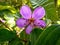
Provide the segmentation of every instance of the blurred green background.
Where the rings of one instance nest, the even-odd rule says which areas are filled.
[[[35,0],[0,0],[0,45],[60,45],[60,0],[37,0],[39,1]],[[45,28],[41,29],[40,28],[38,29],[39,28],[34,29],[30,35],[25,34],[25,32],[23,30],[16,26],[16,20],[21,17],[20,13],[19,12],[21,6],[23,6],[24,5],[29,5],[32,10],[33,11],[36,7],[41,6],[43,6],[45,8],[46,12],[46,14],[44,18],[42,19],[45,20],[47,26]],[[4,22],[1,21],[2,19],[3,21]]]

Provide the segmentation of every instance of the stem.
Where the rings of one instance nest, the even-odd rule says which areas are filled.
[[[10,30],[13,30],[9,28],[5,23],[0,20],[0,21],[4,26]]]
[[[24,39],[23,39],[19,39],[26,43],[28,41]]]
[[[25,39],[21,39],[19,40],[23,41],[25,45],[27,45],[27,40]]]
[[[24,31],[25,28],[21,29],[20,31],[16,32],[17,34],[17,38],[18,36],[19,40],[23,41],[25,45],[27,45],[27,40],[25,38],[23,39],[20,38],[20,34],[23,30]],[[24,32],[24,37],[26,37],[25,34]]]

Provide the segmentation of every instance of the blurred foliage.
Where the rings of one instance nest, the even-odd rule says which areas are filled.
[[[1,20],[0,21],[0,45],[60,45],[60,30],[59,32],[60,28],[60,0],[37,0],[39,1],[35,0],[0,0],[0,19],[1,19],[5,21],[6,22],[1,22]],[[25,33],[26,32],[16,26],[16,20],[21,17],[20,12],[19,14],[20,7],[23,5],[29,5],[31,7],[32,11],[37,7],[39,6],[43,6],[44,7],[46,11],[46,16],[42,19],[46,21],[47,26],[43,29],[37,28],[33,29],[33,30],[30,35],[28,35]],[[20,33],[19,35],[17,34]]]
[[[59,3],[57,3],[58,7],[58,14],[60,19],[60,0],[56,1]]]
[[[31,0],[33,7],[34,8],[36,8],[38,6],[43,6],[45,8],[46,12],[46,16],[45,17],[53,21],[54,22],[59,19],[57,14],[56,11],[56,5],[55,7],[56,3],[56,0],[54,3],[54,0],[37,0],[39,1],[35,0]]]

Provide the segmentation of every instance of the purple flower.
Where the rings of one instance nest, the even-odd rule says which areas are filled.
[[[42,20],[41,20],[45,15],[45,9],[42,7],[37,7],[33,12],[33,14],[30,8],[28,7],[30,6],[25,5],[23,6],[22,6],[20,10],[20,14],[22,15],[22,18],[19,18],[16,22],[17,26],[21,28],[26,27],[26,33],[29,34],[30,34],[30,33],[34,27],[38,27],[41,28],[46,26],[45,22]]]

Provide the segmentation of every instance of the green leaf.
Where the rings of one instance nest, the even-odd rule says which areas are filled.
[[[58,39],[56,45],[60,45],[60,39]]]
[[[35,45],[58,45],[59,43],[59,41],[58,41],[60,38],[60,25],[53,25],[49,27],[42,32],[37,39],[35,43]]]
[[[5,6],[1,5],[0,6],[0,11],[3,10],[7,9],[11,11],[12,13],[16,13],[16,9],[14,7],[6,5]]]
[[[34,45],[35,41],[36,41],[38,36],[40,35],[43,30],[38,28],[34,28],[36,29],[33,29],[30,35],[26,34],[25,31],[22,31],[20,34],[20,38],[27,41],[27,45]]]
[[[0,45],[8,45],[8,41],[4,41],[6,42],[0,42]]]
[[[27,39],[28,37],[28,35],[24,32],[26,31],[22,31],[20,34],[20,38],[23,39]]]
[[[31,45],[34,45],[37,39],[43,30],[38,28],[35,28],[30,35],[30,37]]]
[[[33,8],[33,9],[39,6],[41,6],[45,8],[46,12],[46,16],[45,17],[52,20],[52,21],[56,21],[58,19],[58,15],[56,13],[56,9],[54,0],[37,0],[39,1],[35,0],[30,0],[32,4]]]
[[[16,37],[16,33],[8,30],[6,29],[0,29],[0,42],[9,41],[15,38]]]
[[[23,45],[23,42],[18,38],[16,38],[14,39],[10,41],[9,41],[8,45]]]

